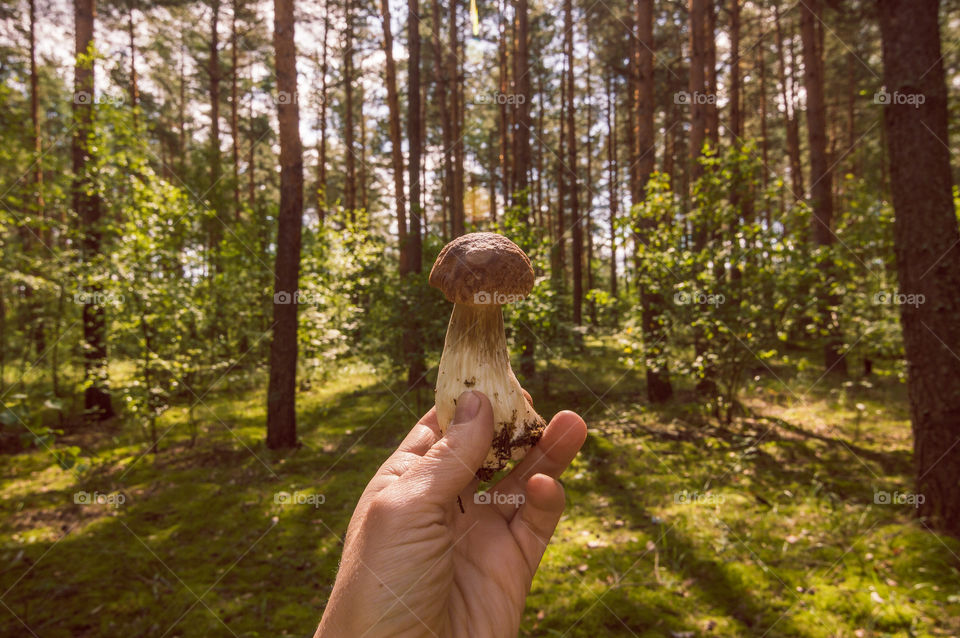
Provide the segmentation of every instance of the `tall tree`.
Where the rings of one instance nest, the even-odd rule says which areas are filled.
[[[634,120],[636,131],[636,168],[635,177],[638,181],[634,188],[635,204],[645,199],[647,182],[655,169],[655,131],[654,120],[655,86],[654,63],[653,0],[634,0],[634,17],[637,33],[633,47],[636,64],[636,92],[634,100]],[[650,290],[641,280],[643,265],[638,257],[635,262],[640,287],[642,328],[646,357],[647,398],[654,403],[664,403],[672,397],[673,391],[668,369],[663,361],[664,339],[662,312],[664,301],[662,294]],[[635,239],[636,248],[647,242],[649,233],[658,225],[660,220],[644,219]]]
[[[607,73],[605,78],[606,90],[606,108],[608,183],[610,244],[611,257],[610,262],[610,293],[615,299],[618,295],[617,280],[617,250],[616,233],[619,195],[618,191],[617,140],[615,110],[616,112],[615,96],[612,84],[612,74]]]
[[[410,196],[410,227],[404,241],[408,245],[400,252],[406,257],[403,275],[410,272],[417,276],[421,273],[422,265],[421,205],[420,201],[421,181],[420,169],[421,159],[421,149],[423,142],[421,120],[420,39],[419,26],[420,20],[418,0],[407,0],[408,16],[408,105],[407,134],[409,149],[408,165]],[[407,323],[402,339],[408,368],[407,379],[408,387],[418,387],[425,384],[425,367],[422,343],[422,330],[416,312],[409,312],[406,319]]]
[[[691,126],[689,139],[690,173],[690,186],[702,173],[702,168],[699,161],[706,135],[705,93],[705,84],[704,69],[705,59],[704,30],[705,0],[689,0],[690,65],[689,78],[689,101]]]
[[[583,225],[579,209],[579,188],[576,129],[574,104],[575,86],[573,33],[572,0],[564,0],[565,53],[567,61],[566,118],[567,148],[567,165],[566,169],[569,173],[569,182],[568,203],[570,214],[572,237],[571,256],[573,281],[572,286],[573,300],[573,311],[572,320],[577,326],[582,324],[583,282],[583,254]]]
[[[784,104],[784,113],[789,164],[791,177],[791,186],[795,199],[803,198],[804,186],[802,167],[800,157],[799,134],[799,126],[796,115],[794,95],[795,91],[794,68],[792,56],[793,50],[791,45],[791,57],[790,72],[788,76],[787,70],[783,31],[779,9],[775,3],[774,8],[775,30],[778,58],[778,70],[781,89],[781,97]],[[792,44],[793,38],[792,33],[789,38]]]
[[[220,125],[220,93],[221,73],[219,55],[219,34],[220,0],[211,0],[210,5],[212,13],[211,17],[207,67],[210,110],[209,160],[210,176],[208,193],[213,204],[214,219],[210,219],[208,233],[209,248],[211,252],[211,262],[215,271],[220,269],[219,248],[224,226],[220,216],[221,201],[218,195],[220,191],[219,184],[222,175]]]
[[[239,166],[239,57],[237,21],[241,6],[241,0],[233,0],[232,4],[231,25],[231,89],[230,106],[232,153],[232,183],[234,215],[236,221],[240,220],[240,189]]]
[[[89,264],[102,257],[102,225],[101,202],[88,170],[96,163],[95,146],[90,143],[94,125],[95,68],[94,29],[96,13],[95,0],[76,0],[74,5],[75,17],[75,52],[73,113],[75,124],[72,146],[72,167],[73,171],[72,200],[74,210],[81,226],[81,254],[85,263]],[[84,379],[85,384],[84,401],[85,410],[93,417],[102,421],[115,415],[108,384],[106,316],[99,283],[93,282],[88,288],[82,314],[83,327]]]
[[[460,50],[458,11],[459,1],[451,0],[449,11],[449,34],[447,58],[447,78],[450,101],[449,110],[444,116],[450,118],[451,134],[453,145],[450,151],[453,161],[451,215],[451,228],[453,238],[465,234],[464,185],[464,161],[461,118],[464,109],[463,98],[460,88],[461,81],[459,60]]]
[[[280,199],[275,267],[273,334],[270,352],[270,373],[267,402],[267,446],[273,449],[291,447],[297,445],[296,424],[296,387],[298,298],[303,200],[303,162],[299,126],[299,108],[296,99],[277,99],[280,148]],[[296,53],[294,34],[294,0],[274,0],[274,37],[275,65],[279,95],[295,96],[297,91]]]
[[[432,28],[431,39],[434,64],[437,72],[434,84],[434,94],[439,108],[443,151],[443,174],[441,194],[441,209],[443,213],[447,213],[451,210],[454,197],[454,181],[453,126],[450,118],[447,98],[450,85],[448,76],[446,59],[443,53],[440,36],[442,25],[442,15],[439,0],[431,0],[431,24]],[[441,234],[444,239],[448,238],[446,215],[444,215]]]
[[[138,118],[139,96],[138,80],[136,64],[136,53],[135,30],[134,16],[135,4],[134,0],[127,1],[127,30],[130,52],[130,102],[132,118],[132,124],[135,131],[138,127]]]
[[[499,112],[498,127],[500,135],[500,145],[499,160],[504,202],[505,206],[510,201],[513,191],[511,180],[512,176],[510,165],[510,135],[511,129],[506,100],[499,100]],[[498,45],[499,94],[504,96],[508,93],[509,81],[509,69],[507,64],[508,46],[508,33],[506,27],[506,10],[504,0],[499,0]]]
[[[528,191],[531,166],[531,155],[530,136],[531,118],[530,114],[531,98],[529,59],[529,48],[528,4],[527,0],[514,0],[515,22],[515,44],[513,83],[513,93],[516,115],[516,125],[513,138],[513,204],[527,207],[531,199]]]
[[[400,251],[400,272],[404,273],[409,270],[406,239],[407,229],[404,180],[399,98],[398,93],[396,67],[393,54],[393,37],[391,29],[391,16],[389,0],[380,0],[385,58],[386,82],[393,179],[394,185],[394,198],[396,210]]]
[[[355,220],[356,203],[356,163],[354,137],[354,102],[353,98],[354,66],[354,13],[353,0],[345,0],[345,21],[343,55],[344,109],[344,135],[346,174],[344,188],[344,205],[351,220]]]
[[[719,113],[717,101],[719,93],[717,75],[717,48],[716,44],[717,24],[717,11],[714,0],[704,0],[705,4],[704,47],[704,56],[706,92],[709,97],[705,110],[707,136],[712,146],[716,148],[719,142]]]
[[[327,114],[328,92],[328,36],[330,28],[330,21],[329,0],[324,0],[322,48],[320,70],[321,79],[319,125],[318,148],[318,184],[317,188],[318,202],[318,215],[320,226],[324,224],[326,216],[327,203]]]
[[[740,0],[730,0],[730,119],[729,124],[731,143],[737,146],[741,145],[742,129],[740,97],[740,57],[741,15]]]
[[[960,296],[960,237],[952,194],[952,182],[948,130],[948,102],[938,21],[938,0],[878,0],[883,51],[885,91],[924,98],[907,103],[894,100],[884,107],[884,122],[889,146],[891,186],[895,211],[894,238],[900,291],[925,296],[926,303],[900,306],[908,371],[908,389],[914,438],[914,459],[918,492],[925,497],[917,513],[955,536],[960,536],[960,361]]]
[[[832,184],[832,173],[827,154],[826,108],[825,104],[822,56],[816,27],[820,22],[820,0],[807,0],[799,9],[801,13],[801,36],[803,48],[805,85],[807,100],[807,124],[811,174],[812,238],[815,246],[827,249],[833,244],[834,236],[832,229],[833,215]],[[818,298],[821,328],[825,333],[824,357],[826,370],[846,374],[846,362],[842,352],[842,337],[835,308],[840,304],[837,295],[829,290],[834,276],[830,258],[820,259],[821,274],[824,280]]]
[[[39,82],[37,69],[36,48],[36,0],[29,0],[29,30],[30,82],[30,108],[34,154],[33,177],[35,193],[34,194],[37,214],[41,217],[45,217],[45,208],[43,190],[42,138],[39,117]],[[45,243],[49,244],[49,234],[45,232]]]

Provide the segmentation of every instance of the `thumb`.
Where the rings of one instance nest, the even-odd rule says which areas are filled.
[[[455,413],[446,434],[427,451],[414,468],[403,475],[402,479],[409,481],[407,487],[428,501],[445,505],[450,503],[473,481],[476,471],[482,464],[490,448],[493,436],[493,415],[492,406],[488,398],[480,392],[467,391],[458,398]]]

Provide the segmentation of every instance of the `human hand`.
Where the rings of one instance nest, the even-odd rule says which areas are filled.
[[[462,637],[516,637],[527,594],[540,561],[566,504],[563,489],[555,479],[566,469],[586,439],[586,424],[576,413],[565,411],[555,415],[537,445],[503,478],[488,491],[501,497],[496,502],[477,504],[473,498],[478,482],[473,473],[481,466],[493,438],[493,412],[489,400],[479,392],[465,392],[459,399],[453,421],[445,436],[441,437],[434,407],[425,415],[377,472],[364,491],[348,526],[339,572],[315,638],[370,638],[408,636]]]

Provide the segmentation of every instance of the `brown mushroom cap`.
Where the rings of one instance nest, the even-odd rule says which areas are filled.
[[[453,240],[444,247],[438,256],[429,276],[429,283],[443,292],[447,299],[455,303],[469,305],[504,304],[521,299],[531,292],[534,282],[534,272],[529,258],[514,242],[499,234],[487,232],[465,234]]]

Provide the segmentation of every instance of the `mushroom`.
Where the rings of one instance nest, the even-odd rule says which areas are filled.
[[[514,242],[496,233],[480,232],[463,235],[453,240],[442,249],[430,273],[429,283],[442,291],[448,300],[454,303],[439,367],[435,396],[437,418],[441,432],[445,434],[454,414],[458,397],[468,389],[484,393],[492,403],[495,431],[491,449],[476,476],[481,480],[488,480],[510,460],[519,460],[540,438],[547,423],[535,411],[523,392],[510,364],[501,306],[524,298],[533,289],[534,272],[528,257]]]

